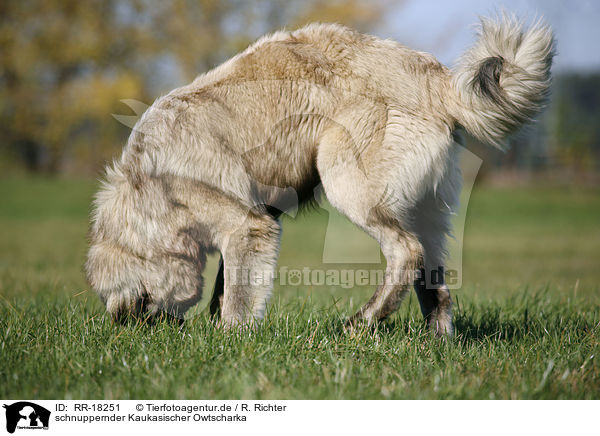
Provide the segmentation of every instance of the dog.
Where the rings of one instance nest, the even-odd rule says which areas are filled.
[[[201,298],[206,254],[218,250],[223,256],[210,308],[226,327],[248,325],[261,319],[272,291],[281,233],[279,214],[296,201],[301,204],[310,201],[319,183],[331,204],[379,243],[387,262],[384,280],[364,307],[349,319],[349,325],[377,322],[393,313],[414,284],[425,321],[436,335],[453,334],[451,295],[442,280],[432,284],[421,278],[444,267],[446,237],[451,233],[449,217],[457,205],[462,178],[457,164],[462,129],[486,143],[497,144],[539,113],[548,101],[555,42],[551,29],[540,23],[527,27],[514,17],[505,16],[481,21],[476,44],[462,56],[453,70],[441,65],[433,56],[335,24],[312,24],[294,31],[280,31],[264,37],[223,64],[155,101],[136,124],[119,160],[110,165],[94,202],[86,267],[87,279],[115,319],[164,313],[179,318]]]

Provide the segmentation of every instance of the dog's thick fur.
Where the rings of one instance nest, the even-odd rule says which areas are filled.
[[[454,72],[445,67],[429,54],[413,51],[395,42],[361,34],[336,24],[313,24],[292,32],[279,32],[263,38],[222,65],[156,101],[137,123],[119,161],[107,170],[106,180],[96,197],[91,228],[91,245],[86,266],[89,281],[115,318],[134,313],[165,313],[179,317],[200,299],[206,253],[215,249],[221,252],[226,270],[213,301],[226,325],[246,324],[262,317],[272,289],[281,229],[274,211],[286,208],[285,188],[294,188],[300,202],[308,200],[320,182],[331,204],[379,242],[387,261],[385,282],[351,321],[383,319],[395,310],[413,283],[412,270],[434,271],[444,264],[445,240],[450,231],[449,216],[456,205],[460,187],[455,130],[462,127],[480,139],[496,144],[541,110],[548,96],[554,41],[550,29],[538,24],[526,30],[516,19],[502,17],[497,20],[482,20],[477,44],[463,56]],[[451,297],[444,283],[427,286],[421,281],[415,286],[423,313],[431,328],[439,334],[452,334]],[[263,280],[240,280],[235,271],[258,276]]]

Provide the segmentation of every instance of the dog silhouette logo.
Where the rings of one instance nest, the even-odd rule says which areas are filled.
[[[51,412],[45,408],[34,403],[22,401],[24,402],[17,402],[10,405],[2,405],[6,410],[6,428],[9,433],[13,433],[17,428],[22,429],[48,429],[50,416]]]

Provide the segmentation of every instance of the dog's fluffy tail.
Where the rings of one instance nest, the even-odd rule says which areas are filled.
[[[481,140],[497,145],[501,144],[502,139],[530,120],[543,109],[548,99],[551,78],[550,69],[555,51],[555,41],[551,29],[540,22],[525,30],[522,22],[511,16],[503,15],[497,19],[481,19],[477,43],[461,57],[453,74],[453,90],[457,98],[455,107],[451,109],[451,113],[468,132]]]

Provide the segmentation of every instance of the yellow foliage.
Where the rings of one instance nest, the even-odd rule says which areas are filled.
[[[90,172],[118,153],[129,131],[110,115],[124,112],[121,99],[135,99],[149,104],[157,94],[176,84],[182,84],[240,50],[260,34],[286,25],[290,27],[307,21],[336,21],[364,28],[379,17],[380,9],[368,1],[282,0],[227,0],[3,0],[0,5],[0,152],[3,158],[17,159],[33,170]]]

